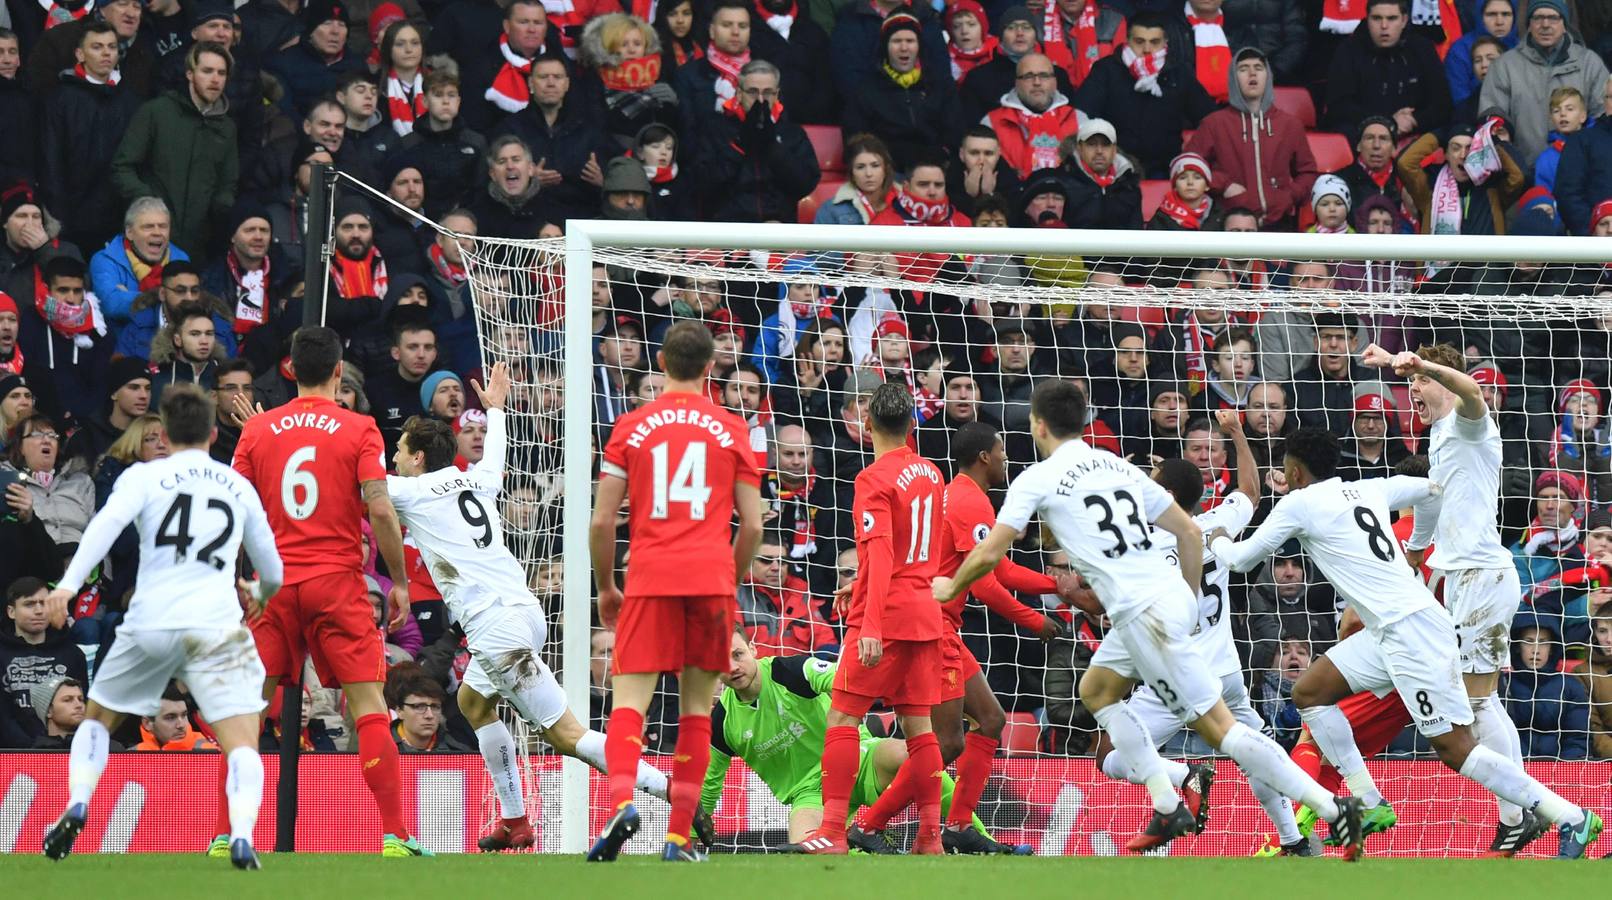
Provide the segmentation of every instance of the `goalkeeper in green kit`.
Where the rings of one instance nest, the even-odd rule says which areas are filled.
[[[732,758],[739,757],[765,783],[777,800],[789,809],[788,838],[793,843],[816,831],[822,821],[821,762],[835,663],[804,655],[757,658],[745,633],[739,629],[732,635],[729,668],[721,677],[725,685],[712,712],[712,753],[700,804],[707,813],[715,812]],[[872,803],[889,784],[907,757],[904,740],[874,737],[862,727],[861,760],[849,811]],[[898,853],[896,846],[879,834],[852,846],[873,853]],[[942,774],[942,816],[949,809],[953,787],[952,778]],[[989,837],[977,815],[973,820],[974,828]]]

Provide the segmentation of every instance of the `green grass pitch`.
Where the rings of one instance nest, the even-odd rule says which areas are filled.
[[[724,856],[702,865],[670,865],[648,858],[626,858],[613,865],[588,865],[577,857],[519,855],[459,856],[406,860],[350,855],[265,855],[263,871],[238,873],[225,862],[196,855],[79,855],[55,864],[39,856],[0,856],[0,873],[7,896],[127,900],[201,898],[228,900],[366,900],[370,898],[453,898],[463,900],[542,897],[560,900],[659,900],[748,898],[754,900],[936,897],[1084,898],[1157,900],[1272,897],[1431,900],[1438,898],[1484,898],[1605,896],[1609,863],[1598,859],[1569,863],[1546,860],[1367,860],[1354,866],[1337,860],[1173,858],[907,858],[903,859]]]

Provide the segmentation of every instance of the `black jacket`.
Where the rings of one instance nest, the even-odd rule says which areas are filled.
[[[1119,173],[1114,181],[1105,188],[1093,180],[1080,165],[1077,158],[1072,158],[1058,169],[1065,183],[1068,197],[1064,218],[1069,228],[1114,229],[1140,230],[1142,226],[1142,199],[1139,174],[1123,156],[1117,154],[1112,164]]]
[[[949,149],[964,128],[954,89],[950,81],[937,78],[931,69],[926,68],[920,80],[910,88],[901,87],[879,69],[871,73],[852,89],[843,116],[844,134],[870,133],[880,137],[889,149],[898,172],[909,171],[914,161],[938,149],[950,156]]]
[[[1226,0],[1222,10],[1227,41],[1234,52],[1246,47],[1256,47],[1265,54],[1278,83],[1291,83],[1299,76],[1309,41],[1309,31],[1305,22],[1302,4],[1288,0]]]
[[[501,26],[493,31],[473,52],[455,58],[461,66],[461,117],[467,126],[491,138],[494,134],[493,128],[510,113],[486,99],[485,94],[506,62],[499,48],[498,37],[501,32]],[[559,28],[551,27],[547,30],[546,42],[537,56],[560,57],[562,51]],[[455,7],[477,5],[469,3],[455,3]],[[436,37],[434,33],[431,39],[435,43]],[[498,13],[501,22],[502,10]]]
[[[42,110],[40,138],[39,180],[43,203],[62,219],[64,235],[78,243],[93,246],[121,232],[124,206],[106,174],[124,132],[141,100],[120,85],[92,84],[69,70],[60,73],[60,88]]]
[[[1216,107],[1198,80],[1194,71],[1183,64],[1167,62],[1157,81],[1164,96],[1134,90],[1135,80],[1119,56],[1115,55],[1097,61],[1071,101],[1089,117],[1106,119],[1115,126],[1120,147],[1140,160],[1145,170],[1141,177],[1166,177],[1170,161],[1182,151],[1181,130],[1197,127],[1202,118]]]
[[[848,98],[856,92],[857,87],[880,71],[882,62],[880,34],[885,18],[876,11],[871,3],[851,2],[841,6],[831,32],[829,60],[836,88],[841,96]],[[950,59],[946,46],[943,26],[929,3],[915,3],[898,10],[917,17],[921,25],[920,48],[920,63],[930,76],[949,86],[952,81],[950,73]]]
[[[0,712],[0,748],[27,748],[46,731],[32,706],[31,693],[34,686],[60,676],[74,678],[84,685],[88,685],[88,671],[85,657],[66,629],[48,629],[43,643],[32,646],[16,636],[14,626],[7,620],[7,631],[0,633],[0,692],[5,696],[4,710]]]
[[[967,72],[957,86],[962,119],[968,126],[980,122],[989,112],[1001,106],[1002,97],[1015,89],[1017,62],[999,51],[988,61]],[[1054,72],[1058,91],[1066,97],[1073,98],[1075,90],[1065,70],[1055,65]]]
[[[34,181],[36,173],[37,143],[31,139],[0,142],[0,182],[11,183],[19,180]],[[0,122],[36,122],[36,104],[33,94],[20,72],[17,78],[0,78]]]
[[[1398,45],[1382,50],[1373,44],[1368,29],[1363,27],[1338,46],[1329,70],[1326,109],[1326,125],[1333,131],[1352,133],[1367,116],[1378,115],[1391,117],[1402,107],[1413,108],[1419,131],[1438,130],[1449,124],[1452,113],[1450,89],[1435,47],[1426,38],[1407,32]]]
[[[34,50],[30,52],[25,42],[23,46],[26,69],[18,77],[24,77],[42,103],[52,96],[60,86],[59,72],[72,69],[76,63],[75,51],[81,41],[85,26],[90,17],[62,25],[47,31],[36,40]],[[143,100],[150,99],[158,90],[155,54],[149,45],[137,38],[125,47],[120,45],[120,58],[118,66],[121,77],[120,85]],[[38,3],[24,3],[35,10],[39,9]]]
[[[520,198],[507,198],[489,180],[483,180],[477,190],[466,199],[465,206],[476,217],[478,236],[524,239],[535,238],[549,219],[550,213],[534,180],[529,194]]]
[[[338,81],[345,74],[366,70],[363,57],[349,50],[333,62],[326,62],[308,41],[304,40],[289,48],[265,57],[264,69],[275,76],[287,92],[280,105],[289,113],[300,118],[305,115],[314,102],[323,96],[334,92]]]
[[[802,6],[798,6],[787,40],[773,30],[753,7],[751,14],[751,45],[753,57],[768,60],[781,70],[781,100],[798,122],[816,124],[838,124],[841,103],[829,71],[829,34],[806,15]]]
[[[762,222],[771,219],[794,222],[797,202],[815,188],[821,176],[815,151],[804,131],[790,120],[786,111],[763,131],[753,129],[748,119],[743,122],[731,114],[712,121],[705,135],[696,168],[707,218],[721,221]],[[751,111],[754,117],[766,112],[758,103]]]
[[[487,142],[481,134],[464,126],[461,118],[444,131],[433,131],[423,123],[418,123],[410,135],[403,138],[398,158],[399,165],[412,166],[420,171],[425,186],[425,213],[430,219],[439,220],[468,194],[471,188],[484,179],[486,170],[485,154]]]
[[[397,365],[393,364],[385,369],[366,371],[365,393],[371,405],[371,414],[374,418],[385,442],[388,460],[395,450],[405,422],[412,416],[423,414],[424,410],[420,397],[421,381],[409,381],[402,377]]]
[[[240,46],[254,57],[264,59],[277,52],[290,41],[302,38],[304,29],[302,21],[298,15],[287,10],[281,0],[251,0],[237,10],[241,26],[242,39]]]
[[[966,183],[966,172],[958,160],[952,159],[947,167],[947,197],[954,209],[971,218],[976,217],[978,197],[968,193]],[[1018,207],[1022,185],[1017,170],[1003,158],[999,156],[995,169],[995,184],[993,193],[1003,198],[1011,209]]]
[[[600,189],[581,180],[581,173],[590,156],[594,156],[601,171],[611,157],[618,155],[618,147],[595,125],[601,119],[590,110],[576,109],[568,102],[561,107],[553,125],[549,125],[542,113],[534,104],[520,112],[506,117],[488,136],[491,141],[504,134],[512,134],[521,138],[530,148],[533,161],[543,161],[546,168],[558,170],[564,178],[559,184],[541,190],[539,201],[554,222],[562,222],[568,218],[594,218],[600,210]]]

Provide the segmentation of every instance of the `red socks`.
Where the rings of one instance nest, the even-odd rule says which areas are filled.
[[[611,713],[606,730],[605,754],[612,812],[632,802],[637,781],[637,772],[643,749],[644,714],[630,708],[616,707]],[[681,729],[677,749],[680,757],[684,753]],[[706,741],[708,746],[710,724],[707,716],[705,727]],[[700,775],[703,780],[703,768]]]
[[[385,713],[373,713],[358,718],[356,724],[360,764],[363,777],[377,804],[384,831],[406,841],[412,836],[404,820],[401,799],[399,755],[390,733],[390,719]],[[297,739],[294,734],[290,739]]]
[[[960,829],[970,827],[975,809],[991,772],[992,764],[999,741],[976,732],[967,734],[963,752],[957,761],[957,777],[947,824]],[[935,779],[937,787],[940,779]]]
[[[1336,794],[1345,781],[1337,769],[1330,765],[1324,765],[1316,779],[1319,784],[1327,791]]]
[[[850,799],[860,762],[860,736],[857,726],[833,726],[826,730],[822,766],[822,793],[824,810],[820,833],[836,841],[844,841]]]
[[[710,758],[711,720],[710,715],[682,715],[679,720],[679,728],[669,792],[672,807],[668,826],[668,841],[679,841],[687,847],[696,807],[700,799]]]
[[[945,768],[937,737],[931,732],[907,739],[908,760],[902,766],[903,771],[912,770],[909,777],[919,813],[919,827],[916,840],[921,841],[927,837],[938,838],[940,824],[941,776]]]
[[[215,814],[215,835],[230,835],[232,831],[229,814],[229,807],[226,786],[229,768],[228,754],[219,751],[219,764],[217,796],[217,806]]]
[[[1298,743],[1290,754],[1292,759],[1305,773],[1318,782],[1321,787],[1330,792],[1335,794],[1343,782],[1341,775],[1334,767],[1325,763],[1318,746],[1313,743]]]

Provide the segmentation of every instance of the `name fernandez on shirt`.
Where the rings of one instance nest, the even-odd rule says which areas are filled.
[[[1056,491],[1059,496],[1071,496],[1076,488],[1079,478],[1100,470],[1106,470],[1130,476],[1131,467],[1116,457],[1108,456],[1099,456],[1070,466],[1060,477]]]
[[[269,426],[273,434],[278,436],[294,428],[313,428],[324,431],[329,434],[334,434],[342,427],[342,422],[325,414],[305,413],[289,413],[281,416],[277,422],[270,422]]]
[[[923,477],[937,485],[941,483],[941,479],[936,468],[925,460],[908,464],[896,478],[896,485],[899,490],[906,490],[917,477]]]
[[[627,446],[638,450],[655,430],[664,425],[677,424],[690,424],[711,434],[722,448],[727,449],[733,446],[735,440],[726,423],[707,412],[685,408],[678,408],[651,413],[635,425],[632,433],[626,440]]]

